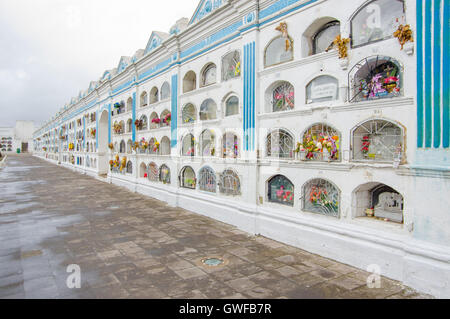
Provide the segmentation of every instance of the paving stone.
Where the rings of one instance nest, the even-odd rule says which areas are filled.
[[[206,276],[207,275],[204,271],[197,267],[193,267],[193,268],[184,269],[180,270],[175,270],[175,273],[183,279],[190,279],[196,277]]]
[[[257,284],[247,278],[238,278],[240,279],[235,279],[227,282],[225,283],[234,289],[239,292],[243,292],[249,289],[251,289],[257,286]]]
[[[92,178],[27,155],[13,155],[8,163],[15,174],[7,174],[9,166],[0,171],[0,203],[9,210],[0,216],[0,298],[88,298],[178,298],[182,299],[223,298],[231,299],[260,298],[425,298],[429,297],[382,277],[382,289],[369,289],[366,284],[368,273],[314,254],[259,236],[253,236],[224,223],[177,208],[170,207],[162,202]],[[81,289],[68,289],[66,281],[68,277],[67,265],[78,264],[81,269]],[[208,267],[200,262],[207,257],[223,258],[226,263],[217,267]],[[7,190],[13,187],[15,191],[13,197]]]

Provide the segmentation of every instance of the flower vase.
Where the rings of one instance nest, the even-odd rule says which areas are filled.
[[[404,51],[409,55],[413,55],[414,53],[414,44],[413,42],[409,42],[404,45]]]
[[[306,159],[306,151],[300,151],[299,154],[299,158],[301,161],[305,161]]]
[[[323,161],[328,162],[330,161],[330,155],[329,151],[325,148],[323,151]]]

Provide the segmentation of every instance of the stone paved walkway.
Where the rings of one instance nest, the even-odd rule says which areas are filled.
[[[251,236],[231,226],[176,208],[168,207],[163,203],[54,165],[30,156],[17,156],[8,157],[7,166],[0,171],[0,298],[423,298],[427,297],[388,279],[382,279],[382,289],[369,289],[366,285],[367,273],[356,269],[265,238]],[[67,266],[71,264],[78,264],[81,269],[81,289],[67,289]],[[219,257],[227,260],[224,266],[209,268],[200,262],[206,257]]]

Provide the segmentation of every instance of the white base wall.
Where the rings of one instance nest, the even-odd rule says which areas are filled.
[[[254,235],[260,235],[367,271],[368,265],[378,265],[381,271],[381,275],[399,281],[408,286],[424,293],[430,294],[438,298],[450,298],[450,250],[446,247],[415,240],[401,232],[396,232],[370,227],[362,223],[331,219],[288,212],[273,207],[253,206],[239,202],[225,202],[207,194],[198,194],[197,192],[134,179],[130,176],[119,177],[108,175],[107,179],[98,179],[126,188],[130,190],[165,202],[172,207],[179,207],[198,214],[235,226],[239,229]],[[72,170],[92,176],[90,169],[77,168]]]

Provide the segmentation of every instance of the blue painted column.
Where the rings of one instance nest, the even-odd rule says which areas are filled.
[[[438,149],[441,145],[441,77],[441,0],[435,0],[434,5],[434,23],[433,64],[433,86],[434,84],[433,93],[433,104],[434,102],[433,111],[433,146]],[[447,27],[450,27],[448,24]]]
[[[431,43],[432,37],[432,1],[425,1],[425,43],[425,85],[425,147],[430,148],[432,145],[432,79],[432,47]]]
[[[134,123],[135,123],[136,119],[136,93],[134,92],[132,96],[132,132],[132,141],[135,142],[136,140],[136,127]]]
[[[178,137],[177,136],[177,127],[178,115],[177,117],[178,109],[178,75],[173,75],[171,81],[171,87],[172,85],[171,94],[171,148],[173,148],[177,146]]]
[[[251,42],[251,43],[244,45],[244,53],[243,94],[244,98],[243,105],[243,123],[244,151],[255,151],[255,74],[255,42]]]
[[[424,148],[431,149],[450,148],[449,111],[449,76],[450,72],[449,65],[449,50],[450,46],[449,35],[450,26],[449,12],[450,0],[416,0],[417,22],[417,31],[416,33],[417,51],[417,146],[420,150]]]
[[[443,94],[442,98],[443,106],[443,129],[442,127],[443,135],[443,148],[450,148],[450,130],[449,126],[450,116],[450,0],[444,0],[443,17],[443,46],[442,44],[443,52],[443,77],[442,90]]]
[[[417,142],[418,148],[422,148],[424,144],[424,98],[423,89],[424,85],[423,76],[423,56],[424,58],[423,49],[423,0],[417,0],[416,4],[417,16],[417,22],[416,20],[417,28],[417,68],[417,132],[418,130]]]

